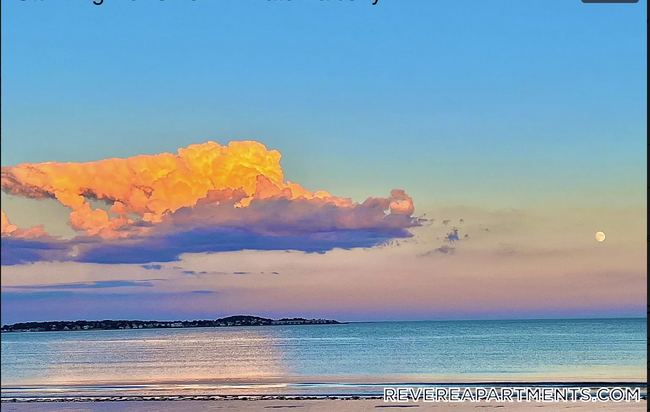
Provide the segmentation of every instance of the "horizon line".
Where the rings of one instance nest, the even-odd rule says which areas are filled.
[[[245,315],[237,314],[223,317],[209,318],[181,319],[165,320],[144,319],[116,319],[106,318],[102,319],[52,320],[37,320],[19,321],[0,325],[1,328],[22,323],[72,322],[100,322],[104,321],[145,322],[192,322],[218,320],[231,317],[242,316],[276,320],[298,318],[296,319],[315,320],[332,320],[343,323],[370,323],[425,322],[442,322],[485,321],[531,321],[554,320],[603,320],[626,319],[647,319],[647,316],[608,316],[586,317],[582,316],[578,317],[558,317],[512,318],[480,318],[460,319],[456,318],[442,319],[395,320],[341,320],[330,318],[308,318],[297,316],[290,317],[284,316],[276,319],[255,315]]]

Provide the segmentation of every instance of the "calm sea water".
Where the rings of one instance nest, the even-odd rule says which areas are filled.
[[[380,392],[384,383],[495,382],[565,382],[624,381],[647,382],[647,319],[598,319],[591,320],[454,321],[442,322],[389,322],[328,325],[60,332],[6,333],[1,335],[2,396],[67,394],[96,395],[132,394],[204,394],[359,393]]]

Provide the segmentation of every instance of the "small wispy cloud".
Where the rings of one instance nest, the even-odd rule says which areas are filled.
[[[5,290],[59,290],[82,289],[102,289],[128,287],[152,287],[155,285],[150,281],[138,281],[116,280],[112,280],[108,281],[100,281],[86,282],[70,283],[47,285],[38,285],[12,286],[4,287]]]

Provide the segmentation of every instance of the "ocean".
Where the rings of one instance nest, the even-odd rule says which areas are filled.
[[[381,394],[383,386],[390,384],[435,384],[439,385],[499,383],[587,383],[612,382],[647,383],[647,318],[619,319],[387,322],[316,325],[93,331],[6,333],[1,334],[2,397],[37,396],[88,396],[254,394]]]

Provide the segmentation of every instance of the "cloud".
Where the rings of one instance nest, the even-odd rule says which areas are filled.
[[[42,225],[36,226],[31,227],[27,229],[20,229],[15,225],[11,224],[4,211],[0,209],[1,217],[0,215],[1,223],[1,233],[2,237],[29,238],[35,238],[48,236],[44,229]]]
[[[408,229],[422,225],[423,219],[415,218],[413,200],[401,189],[393,189],[388,197],[371,197],[360,203],[334,196],[324,191],[311,192],[298,184],[286,181],[279,163],[281,154],[257,142],[232,142],[225,146],[210,142],[178,149],[178,154],[141,155],[125,159],[109,159],[84,163],[62,163],[52,162],[1,167],[2,190],[13,195],[36,199],[53,198],[71,209],[69,225],[82,234],[68,241],[47,237],[41,226],[21,231],[2,214],[3,253],[2,266],[43,260],[106,263],[147,263],[176,261],[182,253],[216,252],[246,250],[296,250],[308,252],[323,252],[336,248],[372,247],[393,238],[411,237]],[[4,248],[6,238],[28,238],[39,238],[39,244],[7,242],[7,253]],[[91,208],[89,198],[111,204],[109,211]],[[160,270],[152,265],[146,269]]]
[[[154,262],[176,262],[183,253],[204,253],[229,252],[247,250],[292,250],[316,253],[323,253],[335,248],[350,249],[360,247],[371,247],[381,243],[395,234],[378,231],[350,230],[336,230],[295,235],[270,236],[258,234],[243,228],[234,229],[218,227],[195,228],[181,232],[150,236],[132,241],[125,240],[98,244],[81,253],[74,260],[78,262],[110,264],[123,263],[133,263],[144,264]]]
[[[25,239],[9,237],[3,237],[1,240],[0,255],[1,253],[1,262],[3,266],[30,263],[41,261],[61,261],[70,260],[71,245],[49,238],[47,240],[37,239]]]
[[[457,248],[453,247],[447,245],[443,245],[433,250],[429,251],[422,255],[423,256],[430,256],[441,253],[444,254],[454,254],[456,249]]]
[[[312,201],[319,205],[327,204],[343,209],[355,209],[359,206],[347,198],[335,197],[324,191],[311,192],[298,184],[286,181],[279,163],[281,156],[278,151],[268,149],[261,143],[250,141],[230,142],[226,147],[214,142],[193,145],[178,149],[178,154],[141,155],[123,159],[116,158],[84,163],[65,163],[51,162],[1,167],[1,190],[13,195],[36,199],[53,198],[71,209],[70,224],[76,230],[109,238],[123,237],[147,231],[145,223],[160,223],[165,216],[181,209],[200,205],[210,209],[225,203],[226,209],[249,207],[254,200],[280,199]],[[372,198],[366,201],[381,207],[395,215],[411,215],[414,210],[412,199],[401,190],[394,190],[389,198]],[[92,210],[88,199],[98,199],[112,205],[109,212],[99,209]],[[339,223],[352,227],[364,223],[348,221]]]
[[[3,291],[0,296],[1,300],[3,304],[7,304],[8,302],[23,301],[41,301],[49,299],[68,299],[75,296],[75,292],[63,291],[54,291],[32,292],[25,293],[21,292],[5,292]],[[30,306],[36,306],[31,304]]]
[[[1,231],[2,235],[9,235],[17,230],[19,228],[16,226],[11,224],[6,216],[5,212],[2,210],[0,210],[1,216]]]
[[[351,204],[344,207],[324,199],[308,199],[304,198],[292,199],[283,197],[254,201],[247,207],[237,207],[234,202],[213,202],[201,199],[195,206],[182,208],[163,217],[160,224],[154,231],[165,232],[165,228],[170,227],[174,230],[210,226],[246,229],[253,233],[265,235],[299,235],[322,232],[332,232],[340,230],[361,230],[380,231],[393,234],[398,237],[407,237],[405,229],[419,225],[418,221],[410,216],[413,211],[412,200],[402,190],[393,190],[389,198],[369,198],[361,204]]]
[[[441,240],[452,228],[439,225],[418,227],[412,231],[418,242],[403,242],[401,247],[345,250],[335,249],[326,254],[259,250],[213,253],[182,254],[178,263],[160,263],[162,270],[157,273],[135,265],[109,265],[66,263],[42,263],[2,267],[3,286],[58,284],[113,280],[146,281],[159,277],[167,281],[152,281],[153,287],[124,287],[113,289],[73,289],[66,291],[48,290],[35,301],[37,289],[22,291],[1,304],[3,321],[93,318],[97,319],[127,317],[137,318],[200,319],[245,312],[272,317],[296,316],[327,317],[343,320],[364,320],[497,317],[502,316],[635,316],[642,315],[647,297],[647,248],[644,241],[646,209],[530,211],[432,210],[430,216],[448,216],[455,222],[462,216],[468,226],[460,229],[461,242],[446,243]],[[609,242],[599,243],[593,239],[594,228],[608,230]],[[190,293],[198,290],[213,290],[215,294]],[[182,275],[182,270],[194,271],[198,275]],[[79,244],[80,256],[89,245]],[[467,230],[472,240],[461,239]],[[63,297],[54,300],[54,291]],[[250,274],[237,276],[240,271]]]
[[[458,232],[460,231],[456,228],[454,228],[453,227],[452,232],[447,233],[447,234],[444,239],[447,241],[452,243],[460,240]]]
[[[150,281],[138,281],[116,280],[111,280],[109,281],[102,281],[86,282],[72,283],[48,285],[11,286],[4,288],[10,290],[58,290],[81,289],[100,289],[126,287],[153,287],[153,283]]]

